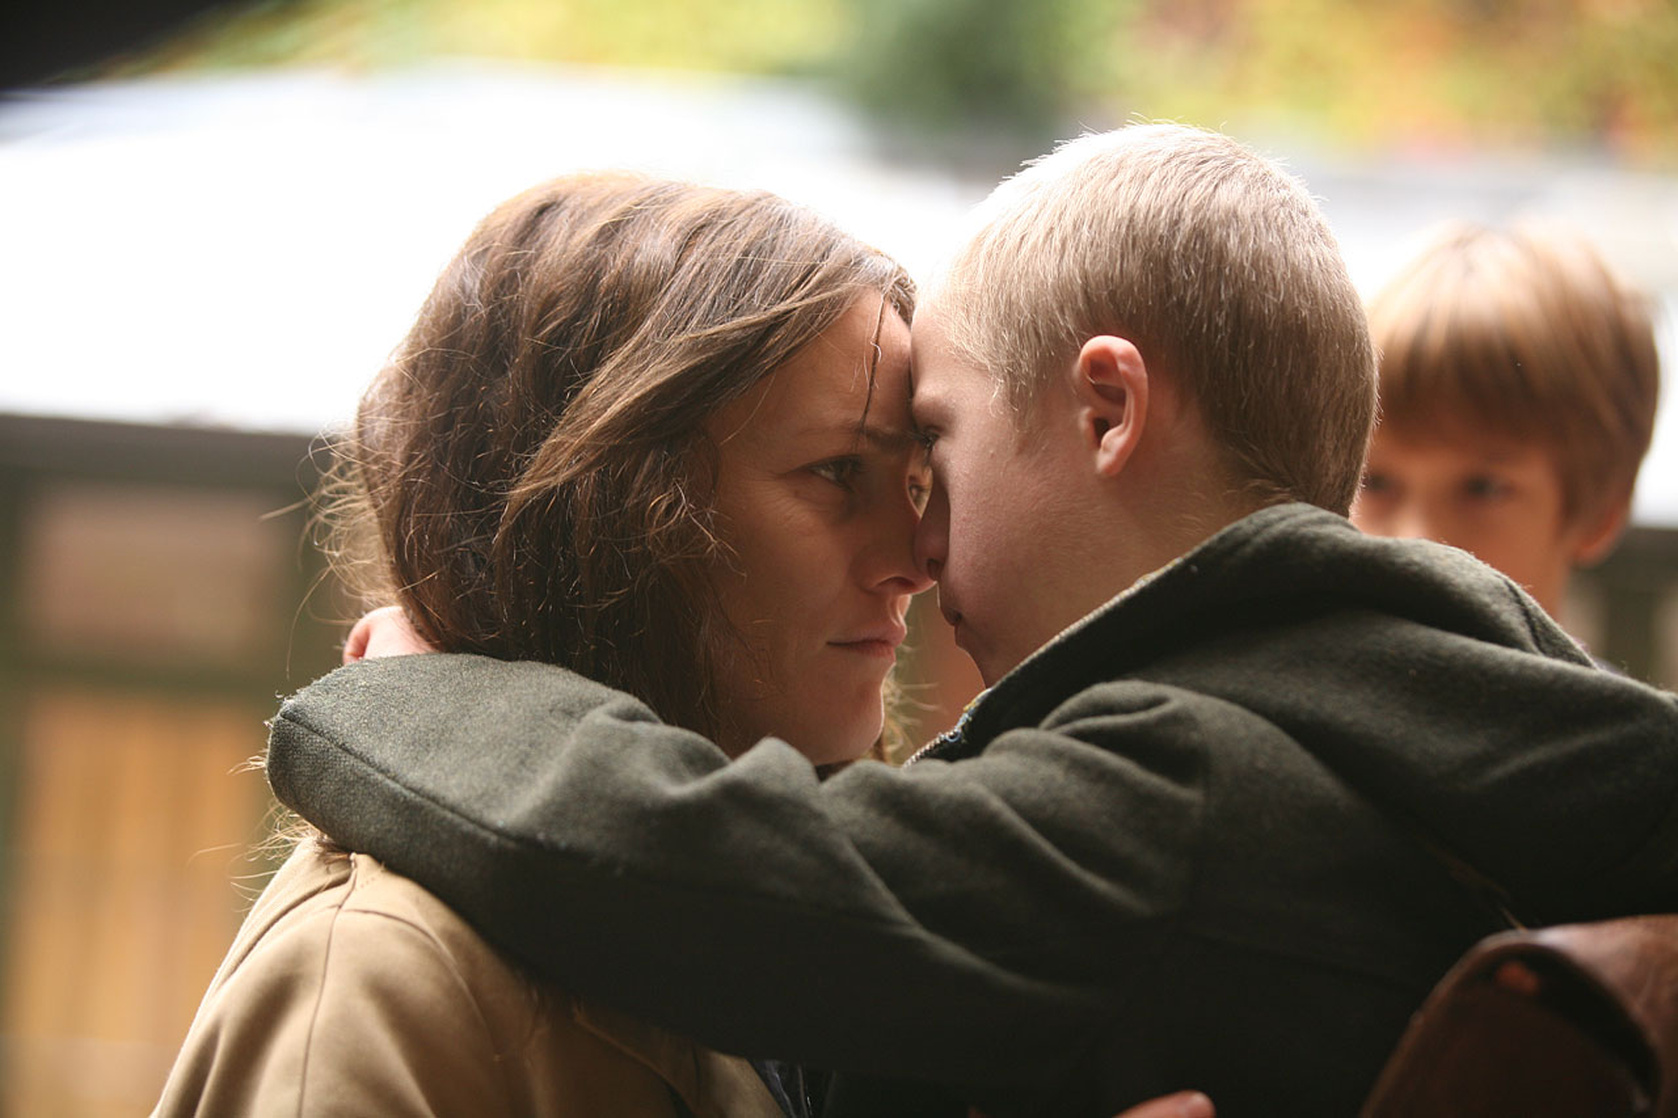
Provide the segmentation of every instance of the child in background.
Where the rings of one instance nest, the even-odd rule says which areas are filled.
[[[1552,616],[1559,615],[1572,571],[1606,557],[1627,522],[1638,469],[1652,437],[1659,377],[1650,301],[1615,275],[1586,243],[1575,237],[1529,228],[1501,230],[1464,225],[1446,229],[1372,301],[1371,332],[1379,351],[1382,418],[1372,441],[1364,485],[1353,512],[1354,522],[1373,535],[1426,537],[1464,548],[1523,585]]]

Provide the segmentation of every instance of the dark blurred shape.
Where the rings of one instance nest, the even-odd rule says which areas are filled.
[[[1033,154],[1062,132],[1102,41],[1099,28],[1116,17],[1083,0],[1043,0],[1029,5],[1007,0],[849,0],[855,32],[851,50],[838,59],[841,85],[888,128],[903,136],[957,151],[966,146],[1013,147]]]
[[[83,73],[109,59],[154,44],[207,12],[228,6],[200,0],[104,0],[92,3],[54,3],[34,0],[10,7],[0,39],[0,90],[44,84]],[[268,7],[283,6],[287,0],[269,0]]]

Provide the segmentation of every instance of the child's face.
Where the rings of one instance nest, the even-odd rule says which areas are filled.
[[[1557,464],[1548,448],[1529,442],[1450,426],[1422,432],[1380,427],[1372,440],[1363,487],[1351,513],[1354,524],[1373,535],[1432,539],[1465,549],[1522,585],[1553,615],[1561,607],[1568,577],[1588,549],[1586,533],[1564,515],[1564,493]]]
[[[1066,457],[1075,440],[1045,437],[1059,417],[1057,400],[1043,400],[1024,433],[991,375],[960,360],[944,341],[936,313],[923,304],[914,321],[912,415],[919,432],[932,439],[933,491],[916,534],[916,554],[928,573],[939,580],[939,607],[953,626],[956,643],[973,659],[986,683],[991,684],[1093,606],[1088,571],[1066,570],[1064,557],[1075,553],[1067,534],[1082,531],[1087,519],[1086,497],[1075,482],[1080,471]]]

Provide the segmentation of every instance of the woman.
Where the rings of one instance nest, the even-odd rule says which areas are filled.
[[[339,453],[333,515],[342,531],[338,558],[374,602],[396,603],[425,642],[440,649],[560,663],[647,698],[661,715],[739,750],[770,732],[787,737],[823,766],[865,755],[882,736],[882,685],[893,661],[910,595],[928,586],[909,545],[927,479],[907,415],[910,280],[894,262],[781,199],[618,175],[561,178],[508,201],[482,223],[441,277],[398,353],[368,391]],[[364,856],[304,840],[258,901],[198,1011],[157,1112],[714,1115],[801,1113],[805,1100],[773,1074],[528,980],[435,897]]]
[[[561,178],[509,201],[485,219],[443,274],[401,348],[364,397],[328,489],[337,564],[369,601],[403,617],[394,634],[365,619],[352,633],[345,659],[358,659],[374,642],[560,663],[648,699],[665,719],[704,732],[736,753],[769,733],[791,740],[817,765],[841,765],[869,753],[883,733],[882,685],[893,662],[910,596],[930,585],[911,555],[911,534],[929,482],[908,418],[910,280],[894,262],[781,199],[618,175]],[[528,979],[431,894],[364,856],[304,839],[254,907],[204,999],[159,1103],[158,1114],[801,1115],[810,1107],[801,1076],[730,1057]],[[1184,1094],[1145,1105],[1130,1118],[1205,1118],[1205,1099]]]

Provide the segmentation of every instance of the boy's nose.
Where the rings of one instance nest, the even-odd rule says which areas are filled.
[[[940,578],[947,555],[949,515],[948,499],[943,486],[934,482],[925,508],[914,533],[913,549],[916,563],[927,578],[934,581]]]
[[[918,555],[916,525],[899,524],[876,552],[884,556],[878,584],[894,594],[918,594],[932,587],[934,579],[927,572]]]
[[[866,519],[866,536],[861,542],[862,550],[857,554],[864,564],[861,573],[866,586],[893,594],[916,595],[932,587],[932,579],[925,571],[917,553],[916,534],[921,515],[912,502],[905,498],[902,502],[879,505],[879,514]]]

